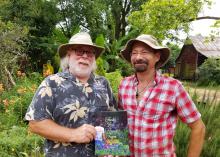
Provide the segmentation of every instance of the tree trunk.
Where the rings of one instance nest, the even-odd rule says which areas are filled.
[[[16,84],[11,74],[8,70],[6,66],[4,67],[7,75],[9,79],[9,81],[14,87]]]

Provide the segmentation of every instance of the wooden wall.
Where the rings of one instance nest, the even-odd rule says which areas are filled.
[[[193,45],[184,45],[179,56],[176,61],[175,76],[176,77],[180,79],[195,79],[197,64],[198,57],[198,53],[194,47]]]

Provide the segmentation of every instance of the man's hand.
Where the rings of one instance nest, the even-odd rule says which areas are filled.
[[[72,134],[71,142],[72,140],[72,142],[81,143],[89,143],[93,140],[95,139],[96,133],[95,127],[91,125],[87,124],[83,124],[83,125],[77,128],[73,129],[71,134]]]

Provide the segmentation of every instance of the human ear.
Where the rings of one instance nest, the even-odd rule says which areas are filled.
[[[158,62],[160,60],[161,54],[158,50],[155,54],[156,62]]]

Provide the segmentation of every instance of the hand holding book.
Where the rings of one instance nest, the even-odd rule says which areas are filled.
[[[91,113],[90,115],[90,119],[93,126],[95,126],[96,130],[95,147],[95,155],[101,156],[103,157],[103,155],[106,156],[110,154],[116,156],[125,156],[130,155],[129,147],[128,142],[128,137],[127,116],[127,112],[125,111],[102,111],[100,112]]]

